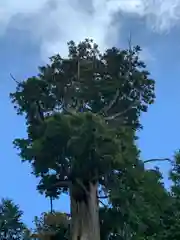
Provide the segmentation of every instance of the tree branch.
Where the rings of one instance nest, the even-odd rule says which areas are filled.
[[[69,187],[71,183],[72,182],[68,181],[64,180],[65,181],[60,181],[53,185],[53,187]]]
[[[64,180],[65,181],[60,181],[52,185],[51,187],[45,188],[44,184],[38,187],[39,190],[44,190],[45,189],[50,192],[51,191],[55,188],[59,188],[57,187],[63,188],[64,187],[69,188],[69,187],[71,183],[72,182],[68,181]]]
[[[15,81],[17,84],[21,84],[21,83],[17,81],[11,73],[10,72],[10,76],[14,82]]]
[[[90,194],[80,179],[76,179],[76,181],[79,185],[85,192],[88,197]]]
[[[106,199],[110,196],[104,195],[106,196],[97,196],[99,200],[100,199]]]
[[[43,122],[44,120],[44,115],[41,107],[39,102],[36,100],[34,104],[35,104],[36,112],[37,117],[39,122]]]
[[[109,105],[102,110],[102,112],[107,114],[107,113],[113,106],[117,101],[119,97],[120,93],[120,91],[121,90],[117,89],[115,95],[113,99],[109,104]]]
[[[132,37],[131,30],[129,34],[128,45],[129,51],[132,52]]]
[[[100,200],[98,198],[100,204],[101,203],[106,209],[107,207],[107,205]]]
[[[132,69],[132,56],[133,52],[132,52],[131,35],[131,31],[130,34],[128,41],[129,55],[129,64],[127,72],[125,77],[128,78],[129,78],[130,74],[130,72]],[[113,99],[109,104],[108,106],[104,108],[102,112],[105,112],[107,115],[107,113],[119,99],[120,93],[120,89],[117,89],[115,95]],[[135,105],[133,103],[129,108],[122,112],[117,113],[112,116],[106,117],[105,120],[112,120],[116,118],[117,117],[121,116],[128,111]]]
[[[172,160],[168,158],[164,158],[160,159],[156,158],[158,159],[154,158],[156,159],[150,159],[143,161],[144,164],[152,162],[159,162],[157,161],[162,162],[167,161],[172,162]]]
[[[76,113],[75,111],[71,110],[68,109],[66,105],[65,107],[65,103],[63,100],[62,105],[62,109],[68,114],[72,116]]]
[[[106,120],[113,120],[118,117],[121,117],[122,116],[134,107],[135,107],[138,105],[136,104],[140,102],[138,101],[135,103],[131,104],[128,108],[121,112],[119,112],[111,116],[103,118]]]

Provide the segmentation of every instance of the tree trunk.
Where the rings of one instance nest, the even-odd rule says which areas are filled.
[[[72,216],[71,233],[71,239],[74,240],[100,240],[100,234],[99,213],[99,206],[97,196],[97,191],[98,183],[94,184],[90,183],[88,191],[87,201],[77,201],[71,194],[71,212]]]

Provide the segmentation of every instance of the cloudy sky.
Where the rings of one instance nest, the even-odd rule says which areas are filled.
[[[15,89],[14,82],[10,79],[9,74],[11,73],[19,80],[24,79],[37,73],[37,67],[47,61],[49,56],[59,52],[63,55],[67,54],[66,42],[70,40],[80,41],[88,37],[93,38],[99,45],[102,50],[109,46],[126,47],[129,34],[131,32],[133,44],[138,44],[143,48],[142,57],[146,62],[149,70],[156,81],[156,90],[157,98],[156,102],[142,118],[144,129],[140,134],[140,139],[139,144],[142,149],[142,157],[145,159],[152,158],[171,157],[180,146],[179,136],[180,110],[180,15],[180,0],[38,0],[25,1],[21,0],[0,0],[0,89],[1,99],[0,103],[1,111],[0,126],[1,138],[0,161],[1,159],[0,178],[0,197],[6,197],[13,198],[15,202],[19,204],[25,213],[24,218],[27,223],[31,224],[33,216],[49,209],[49,202],[37,193],[36,188],[36,181],[30,173],[30,166],[21,163],[12,144],[12,140],[16,137],[20,137],[25,135],[25,128],[24,121],[21,117],[17,117],[9,99],[9,93]],[[57,209],[68,211],[68,203],[66,198],[63,198],[54,204]],[[162,163],[158,165],[162,168],[166,178],[168,169],[168,164]],[[167,178],[166,183],[168,187]]]

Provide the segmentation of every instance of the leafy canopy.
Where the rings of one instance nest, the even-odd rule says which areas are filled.
[[[141,50],[139,46],[125,50],[121,50],[116,48],[107,49],[104,53],[100,53],[96,44],[91,40],[86,39],[77,45],[72,41],[68,42],[69,54],[68,58],[62,58],[59,54],[50,58],[50,63],[45,66],[39,67],[39,75],[18,83],[16,92],[11,94],[11,99],[14,104],[18,114],[25,114],[28,134],[27,139],[17,139],[13,142],[20,151],[20,155],[23,161],[29,161],[32,166],[34,174],[41,179],[38,187],[40,191],[46,191],[46,195],[51,194],[51,196],[56,197],[63,191],[67,192],[69,186],[69,182],[77,182],[78,178],[87,188],[89,181],[97,181],[107,189],[107,179],[119,174],[127,170],[122,168],[125,164],[134,165],[138,163],[138,151],[135,145],[135,130],[140,127],[139,118],[141,112],[147,111],[148,105],[153,103],[155,97],[154,92],[154,81],[149,78],[149,72],[145,70],[145,64],[140,60],[138,55]]]

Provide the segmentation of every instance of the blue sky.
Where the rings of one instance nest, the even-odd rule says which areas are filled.
[[[19,80],[24,79],[37,73],[37,67],[47,61],[47,57],[55,53],[59,52],[63,55],[67,54],[66,42],[72,39],[76,41],[80,41],[87,37],[93,38],[100,46],[102,50],[108,46],[115,45],[119,47],[123,47],[127,46],[127,39],[131,30],[133,44],[139,44],[143,48],[142,57],[147,64],[148,68],[156,82],[156,93],[157,97],[156,102],[142,118],[144,129],[140,133],[139,145],[142,150],[142,159],[172,157],[174,151],[180,148],[179,134],[180,110],[180,46],[179,42],[180,36],[180,0],[145,0],[147,1],[139,0],[90,0],[65,0],[37,1],[7,0],[2,0],[0,4],[0,79],[1,100],[0,103],[1,111],[0,126],[1,138],[0,161],[1,159],[0,178],[0,197],[7,197],[11,198],[18,204],[24,212],[24,219],[30,226],[34,216],[49,209],[49,201],[36,192],[36,179],[30,174],[31,170],[29,164],[22,164],[12,144],[13,139],[17,137],[25,136],[26,132],[24,121],[22,117],[17,117],[9,98],[9,93],[15,89],[15,84],[9,76],[10,72]],[[69,207],[67,198],[63,197],[62,199],[55,202],[55,209],[68,211]],[[159,163],[158,165],[163,171],[165,178],[166,186],[169,186],[167,179],[169,167],[168,163]]]

